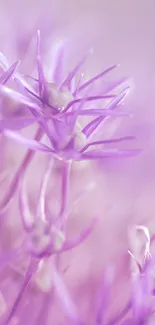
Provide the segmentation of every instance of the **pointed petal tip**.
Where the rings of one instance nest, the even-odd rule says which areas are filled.
[[[125,156],[130,158],[131,156],[131,158],[134,157],[141,155],[143,152],[144,154],[144,150],[140,148],[136,148],[138,149],[129,150],[129,155]],[[124,152],[125,154],[125,149]],[[127,150],[126,151],[127,153]]]
[[[131,86],[129,85],[128,85],[124,88],[124,92],[128,92],[130,90]]]
[[[40,37],[41,39],[40,35],[40,31],[38,28],[37,33],[37,53],[39,53],[40,49]]]
[[[19,59],[16,63],[17,68],[21,63],[21,60]]]

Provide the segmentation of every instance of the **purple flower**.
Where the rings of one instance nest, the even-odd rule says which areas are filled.
[[[0,304],[2,308],[1,320],[4,325],[17,323],[48,324],[73,324],[84,325],[89,323],[101,325],[105,320],[107,325],[117,324],[121,321],[132,323],[136,325],[146,324],[152,312],[151,299],[153,295],[152,272],[155,260],[150,258],[150,237],[147,229],[141,226],[135,229],[144,231],[146,239],[143,264],[131,250],[130,254],[138,267],[138,273],[133,285],[133,275],[128,277],[133,289],[127,301],[127,305],[121,307],[121,312],[113,317],[107,317],[105,312],[109,310],[110,302],[110,293],[113,289],[116,275],[112,266],[112,273],[110,267],[100,273],[103,277],[95,279],[96,283],[96,289],[92,295],[95,301],[91,308],[90,315],[81,311],[77,289],[72,291],[72,285],[67,278],[68,270],[73,266],[66,263],[67,252],[77,256],[77,249],[83,245],[97,227],[102,216],[94,215],[88,224],[74,234],[69,233],[70,216],[74,216],[73,208],[74,203],[81,199],[88,191],[87,187],[72,194],[73,189],[72,180],[72,163],[87,160],[90,164],[95,160],[106,158],[125,158],[134,156],[140,153],[141,149],[121,149],[120,144],[136,138],[131,136],[114,137],[102,140],[102,129],[108,120],[132,115],[120,109],[124,99],[129,89],[127,85],[119,93],[117,88],[124,85],[124,78],[120,81],[102,85],[102,78],[118,66],[112,66],[89,80],[83,81],[83,75],[80,70],[85,61],[86,57],[81,60],[65,79],[61,80],[61,65],[64,48],[60,48],[53,73],[54,79],[49,83],[45,77],[40,50],[40,32],[37,34],[37,78],[24,76],[17,72],[18,62],[10,66],[2,53],[0,58],[3,66],[3,71],[0,77],[1,118],[0,123],[1,136],[8,140],[11,139],[29,149],[16,170],[10,185],[1,201],[0,210],[4,222],[2,226],[2,239],[4,234],[4,250],[2,242],[1,249],[2,294],[0,296]],[[39,180],[35,193],[30,195],[27,183],[29,181],[28,172],[34,162],[37,170],[36,153],[41,153],[39,159],[45,158],[46,163],[41,173],[36,175]],[[37,128],[34,138],[27,138],[23,133],[24,129],[31,126]],[[11,225],[10,210],[9,205],[13,202],[15,207],[12,211],[15,216]],[[5,283],[5,276],[2,272],[9,274],[9,285]],[[56,174],[55,169],[60,162],[60,172]],[[13,114],[8,112],[11,107],[15,108]],[[9,287],[10,297],[5,293]],[[12,238],[6,241],[6,234]],[[9,109],[6,117],[5,107]],[[26,80],[27,77],[31,80],[29,84]],[[147,302],[143,303],[144,298],[148,298]],[[130,319],[126,319],[129,313]],[[87,260],[82,262],[87,264]],[[33,175],[31,170],[31,179]]]
[[[18,74],[14,77],[23,89],[23,95],[2,85],[0,89],[1,95],[9,98],[13,101],[15,100],[21,104],[26,105],[30,110],[34,118],[23,119],[13,120],[13,123],[5,121],[1,121],[2,129],[6,135],[26,145],[33,150],[39,150],[51,153],[53,156],[61,159],[76,160],[98,159],[106,157],[125,157],[132,156],[140,152],[139,150],[102,149],[103,145],[117,143],[127,140],[133,139],[133,137],[124,137],[119,139],[101,140],[90,142],[89,141],[103,124],[107,118],[125,116],[131,115],[126,112],[115,110],[121,103],[130,87],[125,87],[118,95],[110,94],[109,92],[120,86],[120,82],[112,84],[105,90],[99,91],[95,89],[94,84],[117,66],[113,66],[82,84],[81,83],[81,75],[76,86],[72,88],[72,83],[75,79],[78,72],[86,58],[80,61],[77,65],[60,85],[53,83],[47,83],[44,75],[40,52],[40,32],[38,32],[37,43],[37,59],[38,79],[37,81],[39,94],[32,90]],[[19,135],[6,129],[19,129],[27,126],[37,122],[47,135],[51,143],[51,149],[44,146],[33,141],[28,141]],[[96,118],[92,120],[83,127],[79,127],[78,120],[81,116],[91,117],[96,116]],[[89,102],[93,103],[99,100],[100,105],[103,105],[103,101],[108,99],[109,103],[103,109],[99,108],[92,108],[92,103],[89,109]],[[54,74],[55,80],[59,80],[58,76],[60,67],[57,62]],[[90,148],[100,145],[101,149],[86,151]],[[58,56],[58,63],[61,58],[62,52]],[[82,92],[82,97],[77,96]],[[91,96],[87,95],[91,92]],[[94,94],[93,87],[96,93]]]

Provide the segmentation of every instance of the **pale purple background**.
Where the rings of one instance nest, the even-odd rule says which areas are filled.
[[[50,30],[51,35],[67,36],[71,35],[75,36],[75,44],[79,41],[78,46],[76,44],[76,49],[78,48],[78,55],[80,55],[81,43],[86,47],[94,46],[96,58],[95,65],[100,68],[118,61],[122,64],[122,71],[134,78],[136,86],[136,97],[138,97],[138,105],[147,104],[147,111],[152,103],[154,94],[154,78],[155,74],[154,70],[155,64],[155,23],[154,0],[145,1],[135,0],[116,1],[108,0],[83,0],[79,1],[75,0],[63,0],[51,1],[47,0],[33,1],[28,0],[24,2],[21,0],[1,0],[0,9],[0,18],[1,24],[0,33],[1,49],[9,55],[10,49],[14,52],[13,48],[16,44],[17,39],[21,41],[26,32],[27,37],[39,27],[44,24],[45,33]]]
[[[135,113],[135,117],[121,126],[120,134],[136,134],[138,141],[138,145],[146,150],[142,156],[128,162],[109,162],[103,163],[103,180],[101,181],[101,174],[96,176],[100,187],[100,180],[102,185],[100,193],[95,197],[94,192],[84,203],[82,214],[89,219],[89,211],[100,214],[104,226],[97,230],[100,235],[95,242],[91,242],[91,246],[82,248],[73,260],[73,267],[70,273],[74,275],[79,272],[77,265],[80,265],[82,255],[85,260],[89,250],[99,261],[99,266],[93,262],[86,272],[86,277],[101,265],[100,260],[109,259],[109,250],[104,250],[104,256],[100,247],[109,247],[114,253],[117,249],[121,251],[127,237],[127,226],[136,222],[145,223],[152,233],[155,228],[153,220],[155,213],[154,203],[155,191],[155,89],[155,10],[154,0],[52,0],[28,1],[18,0],[1,0],[0,7],[0,48],[12,61],[22,57],[23,53],[19,52],[19,47],[26,38],[26,43],[35,33],[37,28],[41,28],[43,43],[47,41],[51,35],[58,38],[69,38],[71,61],[76,62],[89,47],[94,47],[94,56],[89,67],[91,73],[116,63],[122,63],[118,73],[118,77],[127,76],[132,78],[133,89],[127,99],[126,108]],[[127,246],[123,249],[127,253]],[[79,226],[75,224],[73,228]]]

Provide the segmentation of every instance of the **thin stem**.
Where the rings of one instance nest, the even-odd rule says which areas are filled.
[[[67,161],[63,162],[62,171],[62,176],[61,193],[61,207],[59,215],[61,222],[62,220],[62,224],[64,227],[64,221],[65,223],[68,207],[68,202],[69,192],[70,178],[71,166],[71,162],[65,162]]]
[[[45,208],[45,204],[46,194],[48,183],[51,173],[51,171],[53,167],[53,159],[51,160],[50,158],[50,162],[49,160],[48,165],[43,175],[43,176],[42,180],[38,197],[38,204],[37,213],[37,217],[41,217],[42,221],[45,222],[47,221],[46,217]]]
[[[33,275],[36,270],[37,265],[36,261],[32,260],[31,260],[26,273],[23,284],[20,291],[19,292],[11,309],[11,310],[4,323],[4,325],[7,325],[11,320],[11,319],[14,315],[15,314],[18,307],[21,299],[26,290],[29,283],[30,282]]]
[[[39,312],[36,323],[34,324],[37,325],[42,324],[46,324],[48,318],[49,312],[49,308],[50,310],[50,314],[51,316],[51,311],[53,296],[54,290],[52,289],[50,293],[46,294],[45,295],[43,299],[44,299],[43,304],[40,310],[39,311]]]
[[[30,231],[34,226],[34,218],[31,213],[29,206],[29,203],[27,191],[25,186],[25,182],[24,173],[23,173],[20,179],[19,196],[19,207],[21,218],[23,225],[24,228],[26,232]]]
[[[107,323],[109,324],[106,325],[112,325],[119,324],[120,322],[125,316],[129,311],[130,310],[132,306],[131,301],[125,306],[125,307],[114,319]]]
[[[27,169],[31,162],[35,154],[35,151],[29,150],[28,150],[23,160],[14,177],[9,187],[8,191],[5,195],[0,204],[0,211],[3,212],[5,211],[8,206],[11,202],[16,191],[17,191],[21,177],[25,170]],[[36,141],[40,141],[43,136],[44,133],[42,129],[40,128],[39,127],[36,133],[35,138]]]

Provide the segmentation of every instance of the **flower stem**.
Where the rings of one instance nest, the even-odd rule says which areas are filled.
[[[64,228],[64,224],[67,218],[68,201],[69,195],[70,176],[71,168],[71,162],[65,161],[63,162],[62,171],[62,175],[61,192],[61,207],[59,215],[60,221],[62,228]]]
[[[28,286],[29,282],[30,282],[32,277],[36,270],[37,266],[37,262],[33,260],[31,260],[26,273],[25,276],[23,284],[20,291],[19,292],[11,309],[11,310],[4,323],[4,325],[7,325],[10,321],[11,319],[15,314],[21,300]]]
[[[18,188],[20,179],[22,175],[25,171],[31,162],[34,156],[35,152],[36,151],[28,150],[20,166],[15,174],[15,175],[10,185],[8,190],[3,199],[0,203],[0,211],[3,212],[4,212],[12,200],[14,195]],[[42,129],[39,127],[37,131],[35,136],[35,140],[39,141],[42,137],[44,133]]]

